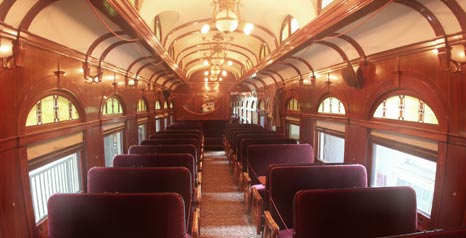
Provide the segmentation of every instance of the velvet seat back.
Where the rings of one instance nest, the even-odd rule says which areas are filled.
[[[199,140],[194,138],[165,138],[161,139],[155,139],[143,140],[140,145],[176,145],[191,144],[196,146],[196,150],[198,154],[198,158],[200,158],[201,148],[201,144]]]
[[[279,134],[273,131],[260,131],[262,132],[250,133],[240,133],[236,135],[235,140],[235,147],[234,149],[237,156],[237,157],[241,157],[242,156],[241,151],[241,143],[243,139],[250,138],[259,138],[263,139],[276,138],[284,138],[283,134]]]
[[[135,168],[150,167],[184,167],[189,170],[193,177],[193,181],[197,181],[196,174],[197,176],[197,171],[196,164],[194,158],[191,154],[187,153],[178,153],[174,154],[122,154],[114,156],[113,165],[115,167],[131,167]]]
[[[88,180],[88,193],[156,193],[167,192],[180,194],[184,201],[186,206],[185,209],[186,219],[190,218],[192,214],[192,206],[191,206],[193,194],[192,176],[188,169],[183,167],[170,167],[148,168],[121,168],[95,167],[89,170],[87,178]]]
[[[272,216],[281,229],[289,228],[293,228],[293,200],[296,193],[301,190],[310,189],[354,188],[357,187],[367,187],[367,173],[364,166],[355,164],[339,165],[273,165],[269,167],[267,178],[266,188],[269,196],[266,203]],[[273,203],[270,202],[272,199]]]
[[[157,133],[152,135],[151,136],[150,134],[149,139],[163,139],[182,138],[190,138],[198,140],[200,142],[202,141],[202,137],[200,134],[196,133]]]
[[[381,188],[328,189],[324,190],[304,190],[297,193],[294,202],[294,225],[295,233],[294,238],[332,237],[361,238],[377,237],[415,232],[417,228],[417,220],[416,195],[414,190],[410,187],[385,187]]]
[[[164,154],[183,153],[187,153],[192,154],[195,159],[197,164],[199,162],[198,159],[198,154],[196,146],[191,144],[175,144],[173,145],[134,145],[130,146],[128,150],[128,154]]]
[[[162,194],[55,194],[51,196],[48,202],[48,233],[50,238],[92,238],[113,237],[111,238],[136,237],[144,238],[153,237],[163,237],[184,238],[186,234],[184,211],[184,203],[182,198],[179,194],[171,193],[166,193]]]
[[[249,145],[247,154],[248,172],[251,179],[251,184],[254,185],[259,183],[258,178],[260,176],[265,176],[269,165],[274,164],[290,164],[313,163],[314,161],[312,146],[308,144],[268,144],[264,145]]]
[[[248,147],[252,145],[256,145],[275,144],[297,144],[297,143],[296,139],[284,138],[278,134],[276,135],[278,136],[270,136],[266,138],[251,138],[249,137],[241,140],[240,147],[240,152],[242,155],[238,158],[242,161],[241,162],[243,168],[243,172],[247,172],[247,157]]]

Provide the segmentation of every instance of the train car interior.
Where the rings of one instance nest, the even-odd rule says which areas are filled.
[[[0,189],[0,238],[123,237],[211,238],[466,237],[466,0],[162,0],[0,0]]]

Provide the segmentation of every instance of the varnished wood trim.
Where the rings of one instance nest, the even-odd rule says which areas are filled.
[[[191,52],[182,58],[186,58],[186,56],[199,51],[201,50],[196,48],[198,48],[204,46],[209,46],[209,48],[200,49],[202,50],[211,50],[210,45],[211,47],[212,43],[201,43],[203,44],[199,44],[195,45],[185,48],[179,52],[175,58],[175,62],[176,62],[179,64],[181,60],[183,59],[179,60],[180,55],[189,50],[195,49],[193,52]],[[254,52],[247,48],[243,46],[231,43],[223,43],[223,45],[228,46],[239,48],[249,53],[255,57],[256,63],[258,62],[258,57]],[[225,47],[225,51],[233,51],[231,50],[230,50]],[[235,51],[238,52],[240,51]]]
[[[277,75],[281,80],[283,85],[285,85],[285,80],[282,75],[281,75],[277,72],[273,70],[269,69],[265,70],[265,72],[267,72]]]
[[[39,1],[34,4],[34,5],[27,13],[23,18],[20,24],[19,28],[26,31],[28,30],[32,22],[39,13],[44,9],[50,5],[57,1],[58,0],[39,0]]]
[[[416,1],[404,0],[394,0],[395,2],[406,6],[418,12],[419,13],[428,21],[436,35],[437,36],[442,36],[446,35],[445,31],[443,27],[438,19],[428,8]]]
[[[267,76],[268,76],[273,79],[273,82],[274,80],[276,86],[278,87],[279,86],[278,82],[275,77],[271,74],[266,72],[261,72],[257,74],[261,74]]]
[[[7,15],[9,11],[16,1],[17,0],[4,0],[0,5],[0,22],[4,22]]]
[[[450,9],[457,19],[461,27],[463,32],[466,32],[466,13],[464,9],[459,5],[457,1],[453,0],[440,0]]]

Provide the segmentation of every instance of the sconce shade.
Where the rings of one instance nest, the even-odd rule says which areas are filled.
[[[3,39],[1,39],[0,42],[0,57],[3,58],[9,57],[13,55],[13,45],[12,41],[7,40]]]

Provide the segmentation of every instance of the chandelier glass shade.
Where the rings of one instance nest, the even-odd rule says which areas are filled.
[[[226,8],[219,11],[215,14],[215,16],[214,20],[216,28],[221,32],[233,32],[238,28],[239,22],[238,14],[232,9],[228,8]]]

